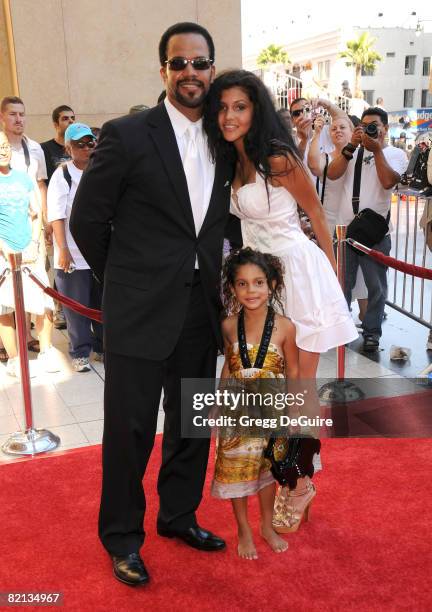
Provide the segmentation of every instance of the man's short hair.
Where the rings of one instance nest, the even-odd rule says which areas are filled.
[[[378,115],[381,119],[383,125],[388,125],[388,115],[386,111],[381,108],[377,107],[370,107],[363,111],[363,112],[361,117],[362,121],[365,116]]]
[[[159,57],[161,66],[164,66],[167,59],[167,50],[170,38],[173,36],[180,34],[187,34],[191,33],[203,36],[207,43],[209,50],[209,58],[213,60],[215,59],[215,49],[213,40],[209,32],[199,24],[191,22],[180,22],[172,26],[165,31],[160,40],[159,47]]]
[[[5,112],[6,108],[9,104],[21,104],[24,106],[22,99],[16,96],[8,96],[3,98],[0,104],[0,112]]]
[[[58,123],[60,116],[61,112],[69,111],[74,112],[72,108],[70,106],[64,105],[60,105],[53,110],[52,115],[52,120],[54,123]]]
[[[294,105],[302,101],[308,102],[307,101],[307,99],[303,97],[297,97],[299,98],[295,98],[290,104],[290,111],[293,106]]]

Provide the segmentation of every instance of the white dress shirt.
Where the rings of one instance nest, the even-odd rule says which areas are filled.
[[[192,122],[184,115],[166,98],[164,103],[174,130],[181,159],[184,161],[187,145],[187,139],[188,137],[186,133],[190,125],[196,126],[197,132],[196,142],[201,164],[203,175],[203,197],[201,221],[194,218],[196,229],[201,227],[209,206],[215,175],[215,165],[211,159],[207,143],[207,138],[203,130],[201,118],[196,122]]]

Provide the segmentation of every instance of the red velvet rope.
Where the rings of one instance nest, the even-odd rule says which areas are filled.
[[[370,256],[381,263],[385,265],[415,277],[432,280],[432,270],[398,260],[392,257],[387,256],[380,252],[372,249],[369,253]]]
[[[102,312],[99,310],[86,307],[74,300],[63,295],[51,288],[46,286],[34,275],[30,272],[29,268],[24,268],[24,270],[28,275],[44,292],[74,311],[95,321],[102,322]]]
[[[53,289],[48,287],[44,287],[43,291],[72,310],[93,320],[100,322],[102,322],[102,313],[100,310],[89,308],[84,306],[78,302],[59,293]]]
[[[370,256],[384,265],[415,277],[432,280],[432,270],[401,261],[389,256],[387,256],[380,252],[373,249],[368,248],[352,239],[348,239],[349,244],[354,247]]]
[[[420,278],[432,280],[432,270],[403,262],[373,249],[370,249],[351,239],[350,244],[367,254],[384,265],[391,267],[397,270]],[[78,302],[59,293],[53,289],[46,286],[26,268],[26,271],[31,279],[47,294],[76,312],[96,321],[102,322],[102,311],[89,308],[82,305]]]

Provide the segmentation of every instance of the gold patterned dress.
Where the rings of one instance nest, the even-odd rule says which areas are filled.
[[[275,481],[270,471],[270,462],[264,457],[263,453],[268,441],[266,437],[247,437],[237,434],[224,437],[218,436],[217,445],[215,471],[212,486],[212,496],[220,498],[237,498],[252,495]],[[244,368],[240,357],[238,344],[236,341],[229,349],[227,355],[231,379],[284,378],[284,359],[274,344],[270,343],[265,358],[262,368]],[[250,362],[254,363],[260,345],[247,343],[247,346]]]

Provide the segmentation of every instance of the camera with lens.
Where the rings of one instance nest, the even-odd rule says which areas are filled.
[[[376,124],[374,123],[369,123],[364,129],[364,133],[371,138],[376,139],[378,138],[378,128]]]

